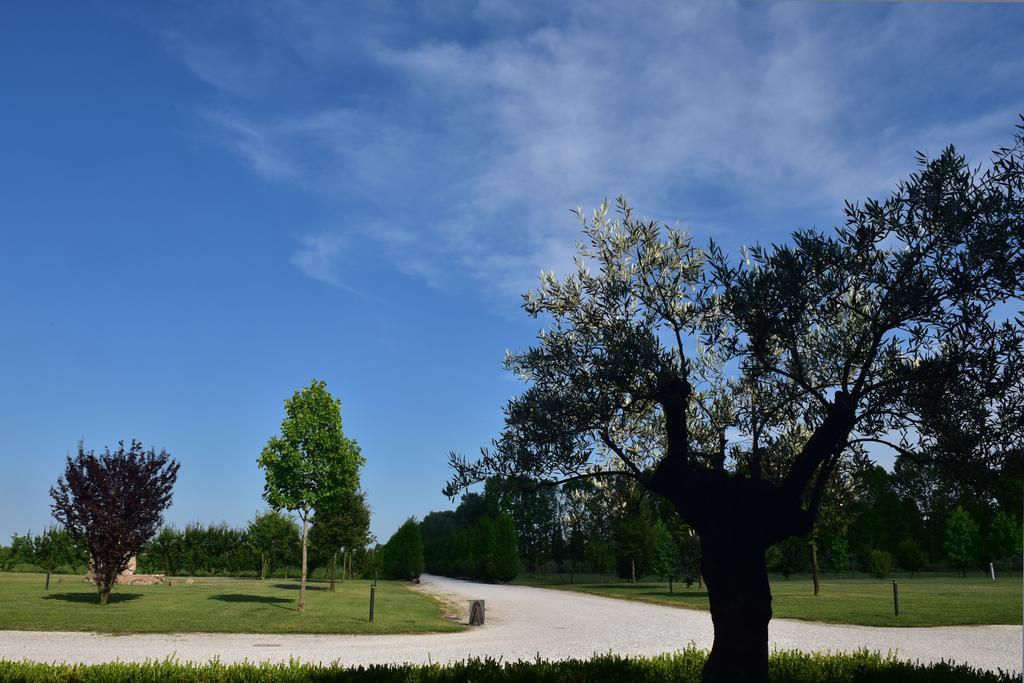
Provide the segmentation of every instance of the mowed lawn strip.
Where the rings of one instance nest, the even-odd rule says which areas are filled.
[[[1009,624],[1021,624],[1022,585],[1020,577],[1001,577],[996,580],[978,577],[919,577],[898,579],[901,615],[894,617],[892,579],[839,579],[822,581],[820,595],[814,596],[810,580],[772,580],[772,598],[773,617],[823,622],[875,626],[927,626]],[[636,583],[616,582],[564,584],[559,578],[547,581],[539,577],[525,577],[515,582],[524,585],[554,588],[616,598],[694,609],[708,610],[707,592],[676,582],[670,595],[667,583]]]
[[[52,577],[49,593],[44,590],[45,575],[38,574],[0,574],[0,629],[90,631],[109,633],[158,633],[169,632],[374,634],[448,632],[463,630],[463,626],[443,618],[441,605],[431,597],[410,589],[403,582],[381,581],[377,585],[374,623],[368,622],[371,581],[339,581],[335,593],[328,592],[326,583],[312,582],[307,586],[307,610],[301,614],[296,611],[299,582],[295,580],[269,579],[196,578],[190,586],[180,576],[173,579],[176,585],[117,586],[105,608],[98,605],[96,588],[77,577]]]

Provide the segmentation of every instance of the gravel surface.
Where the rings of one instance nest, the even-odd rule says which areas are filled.
[[[596,653],[614,652],[625,655],[649,655],[677,650],[692,642],[702,648],[710,648],[713,634],[711,620],[707,612],[631,602],[564,591],[516,586],[487,585],[425,575],[421,588],[452,600],[486,599],[486,626],[452,634],[359,636],[228,634],[147,634],[118,636],[71,632],[0,631],[0,659],[93,663],[116,660],[137,661],[174,657],[182,661],[205,662],[215,657],[224,662],[301,659],[306,662],[340,662],[347,665],[407,662],[442,662],[488,656],[505,660],[587,658]],[[772,620],[769,637],[773,648],[830,651],[866,648],[926,662],[950,659],[983,668],[1022,671],[1022,629],[1018,626],[980,626],[917,628],[889,628],[818,624],[788,620]]]

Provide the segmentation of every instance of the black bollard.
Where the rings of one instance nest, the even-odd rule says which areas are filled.
[[[897,618],[900,614],[900,612],[898,586],[897,582],[894,579],[893,584],[893,589],[894,611],[895,615]]]
[[[374,623],[375,594],[376,588],[376,585],[371,585],[370,590],[370,600],[369,621]]]

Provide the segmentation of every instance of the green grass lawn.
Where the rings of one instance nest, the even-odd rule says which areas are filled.
[[[98,606],[96,588],[77,577],[52,577],[49,593],[44,590],[44,574],[0,574],[0,629],[90,631],[116,633],[182,632],[309,633],[368,634],[442,632],[458,631],[464,627],[442,617],[442,606],[432,598],[410,589],[401,582],[379,581],[376,593],[375,623],[368,622],[370,581],[339,582],[335,593],[328,592],[326,583],[314,582],[307,585],[307,610],[301,614],[296,611],[299,584],[298,580],[267,579],[197,578],[191,586],[176,576],[174,586],[116,587],[107,606]]]
[[[935,577],[919,576],[915,578],[898,577],[901,613],[898,618],[893,615],[892,579],[828,579],[823,581],[820,595],[814,596],[810,579],[772,579],[773,613],[775,617],[812,621],[877,626],[921,626],[999,624],[1021,624],[1022,586],[1020,577],[1001,577],[994,582],[986,577]],[[520,584],[570,590],[604,596],[695,609],[708,610],[707,594],[679,583],[674,583],[674,593],[670,594],[667,583],[635,583],[601,581],[595,577],[578,577],[573,584],[562,583],[563,579],[527,576],[515,581]]]

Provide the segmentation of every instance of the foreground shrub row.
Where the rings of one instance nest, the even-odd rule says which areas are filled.
[[[676,681],[681,682],[698,681],[707,653],[692,647],[675,654],[636,659],[607,655],[584,661],[545,662],[501,662],[493,659],[475,660],[449,665],[376,665],[368,667],[310,666],[299,664],[179,664],[170,661],[140,664],[117,663],[83,666],[0,661],[0,682],[52,682],[111,683],[147,681],[215,681],[219,683],[254,681],[304,682],[309,681],[336,681],[366,683],[452,683],[466,681],[477,683],[573,682],[622,681],[651,682]],[[967,666],[946,664],[918,665],[864,651],[831,655],[787,651],[773,653],[770,662],[772,681],[779,683],[808,683],[822,681],[841,683],[871,683],[885,681],[956,683],[1008,683],[1019,680],[1009,674],[980,671]]]

